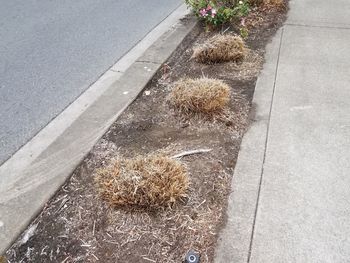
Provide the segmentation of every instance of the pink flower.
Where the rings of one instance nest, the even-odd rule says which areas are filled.
[[[209,4],[206,9],[208,11],[212,9],[212,8]]]
[[[211,17],[214,18],[217,12],[215,9],[212,9],[211,13]]]
[[[207,16],[207,12],[206,9],[201,9],[199,12],[201,15],[202,16],[204,17]]]

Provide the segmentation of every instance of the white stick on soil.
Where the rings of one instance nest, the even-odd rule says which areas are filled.
[[[171,157],[169,157],[173,159],[180,158],[186,156],[195,154],[204,153],[212,151],[212,149],[198,149],[196,150],[192,150],[183,152],[175,155]]]

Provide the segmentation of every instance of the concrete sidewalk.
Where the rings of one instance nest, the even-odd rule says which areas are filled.
[[[229,199],[228,222],[222,233],[216,255],[216,262],[304,262],[350,262],[350,55],[350,1],[308,0],[295,0],[290,2],[291,9],[285,26],[277,35],[268,48],[267,61],[257,83],[253,102],[256,109],[255,121],[244,138],[232,185],[233,191]]]

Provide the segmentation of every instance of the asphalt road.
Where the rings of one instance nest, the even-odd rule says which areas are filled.
[[[182,0],[65,0],[0,0],[0,164],[10,157],[22,146],[61,112],[97,79],[102,74],[151,30],[181,4]]]

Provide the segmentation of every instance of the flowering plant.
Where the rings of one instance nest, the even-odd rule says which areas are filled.
[[[239,18],[245,16],[249,13],[249,4],[247,0],[236,1],[228,0],[185,0],[186,4],[191,7],[195,15],[200,19],[205,21],[206,25],[217,26],[229,21],[234,17],[238,17]]]

